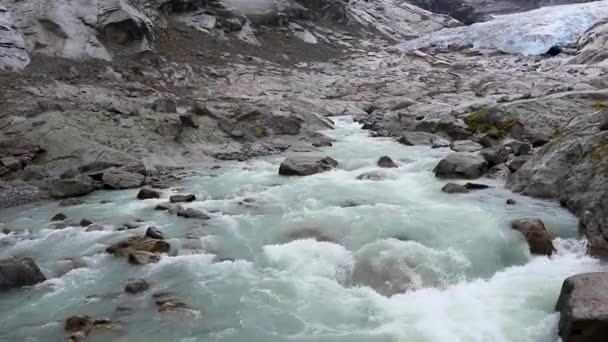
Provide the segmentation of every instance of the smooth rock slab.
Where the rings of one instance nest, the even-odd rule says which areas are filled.
[[[534,254],[551,256],[555,249],[552,243],[552,240],[550,235],[546,229],[543,222],[539,219],[533,219],[525,218],[512,221],[512,229],[516,230],[521,233],[527,242],[531,253]]]
[[[25,286],[30,286],[45,281],[46,278],[36,264],[31,258],[15,258],[9,259],[0,260],[0,292]]]
[[[440,163],[435,167],[434,171],[436,176],[442,178],[456,178],[473,179],[481,177],[488,169],[488,164],[484,158],[478,155],[466,153],[460,153],[456,152],[449,155],[440,161]]]
[[[608,273],[604,272],[596,273],[579,274],[568,278],[564,281],[559,298],[556,305],[556,310],[560,312],[559,333],[564,342],[598,342],[608,340]]]
[[[297,157],[291,157],[282,162],[279,169],[279,174],[287,176],[305,176],[325,172],[337,167],[338,162],[330,157],[326,157],[322,158],[318,157],[301,156]]]

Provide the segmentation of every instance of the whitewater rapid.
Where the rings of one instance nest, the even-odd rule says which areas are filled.
[[[603,19],[608,18],[608,0],[577,4],[571,4],[545,7],[531,11],[498,16],[491,20],[466,26],[442,29],[428,34],[416,39],[401,43],[399,47],[405,50],[418,49],[432,46],[449,47],[462,47],[471,46],[475,48],[494,49],[509,53],[520,53],[526,55],[533,55],[544,54],[553,46],[563,47],[576,41],[584,32]]]
[[[63,209],[54,203],[1,211],[0,216],[7,227],[22,229],[20,236],[0,234],[0,257],[33,256],[49,280],[32,288],[0,295],[0,341],[60,341],[64,339],[63,318],[80,313],[123,321],[124,333],[91,336],[87,341],[248,341],[309,341],[556,342],[558,314],[553,310],[563,279],[576,273],[606,269],[599,261],[586,255],[584,241],[577,239],[576,219],[557,204],[514,195],[504,189],[499,181],[481,179],[493,188],[468,194],[448,195],[439,191],[445,182],[434,178],[431,170],[450,150],[403,146],[387,138],[371,138],[348,118],[337,119],[337,130],[323,132],[336,140],[335,145],[315,154],[329,155],[341,163],[337,170],[301,178],[279,177],[277,168],[285,155],[247,161],[221,163],[220,170],[200,165],[198,173],[177,186],[195,194],[200,199],[189,206],[208,211],[213,218],[205,222],[184,219],[152,209],[166,200],[171,190],[164,190],[164,199],[136,201],[137,190],[99,192],[85,198],[87,204]],[[151,224],[165,233],[174,249],[158,263],[133,267],[123,260],[101,252],[109,244],[143,232]],[[523,217],[540,217],[554,236],[557,252],[551,257],[530,256],[527,245],[509,227],[510,220]],[[90,217],[116,227],[137,218],[145,220],[144,225],[134,230],[86,232],[80,226],[57,230],[47,228],[49,219],[60,211],[72,218]],[[189,305],[194,311],[175,315],[157,312],[152,294],[168,291]],[[127,280],[142,277],[151,284],[151,290],[142,296],[127,295],[122,291]],[[85,266],[63,274],[57,271],[58,259],[81,258]],[[389,155],[400,164],[400,169],[380,169],[374,165],[381,155]],[[384,181],[356,180],[357,175],[369,171],[386,172]],[[202,251],[192,247],[192,238],[185,240],[185,235],[198,237]],[[518,205],[505,206],[506,198],[516,198]]]

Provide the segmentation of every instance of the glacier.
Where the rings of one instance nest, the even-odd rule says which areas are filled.
[[[595,24],[603,19],[608,18],[608,1],[604,0],[590,3],[563,5],[545,7],[530,11],[498,16],[489,21],[453,28],[448,28],[433,32],[418,38],[401,43],[397,46],[403,50],[410,50],[435,46],[442,47],[460,47],[471,46],[475,48],[494,49],[509,53],[518,53],[526,55],[536,55],[545,53],[553,46],[564,46],[576,41],[578,37]]]

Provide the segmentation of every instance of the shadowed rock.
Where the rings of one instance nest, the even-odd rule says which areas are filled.
[[[0,291],[4,291],[25,286],[30,286],[45,281],[46,279],[32,258],[14,258],[12,259],[8,259],[0,260]]]
[[[383,157],[380,157],[377,163],[377,164],[379,167],[388,168],[398,168],[398,166],[390,157],[386,156],[381,156]]]
[[[459,193],[468,193],[469,191],[466,187],[460,184],[452,183],[447,183],[441,190],[442,192],[450,194]]]
[[[125,289],[124,289],[126,293],[133,294],[138,294],[143,292],[149,289],[150,285],[147,283],[145,279],[133,279],[126,282]]]
[[[554,250],[555,250],[550,235],[546,229],[543,222],[539,219],[531,219],[525,218],[512,221],[511,225],[513,229],[521,233],[527,242],[531,253],[534,254],[551,256]]]
[[[137,199],[143,200],[146,199],[153,199],[160,198],[160,192],[151,189],[145,188],[139,191],[137,195]]]

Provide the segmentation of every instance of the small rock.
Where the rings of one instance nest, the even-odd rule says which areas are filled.
[[[89,315],[76,315],[69,317],[65,320],[64,329],[68,332],[84,332],[86,335],[93,325],[93,320]]]
[[[139,278],[141,279],[135,279],[127,281],[127,283],[125,286],[125,292],[131,294],[138,294],[143,292],[149,289],[149,285],[146,281],[146,280]]]
[[[86,218],[82,218],[80,222],[80,226],[85,227],[87,227],[93,224],[94,222],[93,220]]]
[[[59,221],[63,221],[69,218],[64,214],[63,213],[59,213],[55,215],[51,218],[52,223],[53,222]]]
[[[130,253],[136,251],[143,251],[151,253],[168,253],[171,246],[166,242],[162,240],[155,239],[151,239],[147,237],[143,236],[136,236],[128,238],[128,239],[114,244],[106,248],[106,252],[113,255],[118,256],[126,256]]]
[[[512,199],[507,199],[506,202],[507,205],[515,205],[517,203],[516,200]]]
[[[211,218],[204,212],[203,211],[192,208],[185,208],[181,206],[176,207],[176,212],[177,216],[187,218],[201,219],[206,220]]]
[[[230,131],[230,136],[234,138],[241,138],[245,135],[244,134],[242,130],[234,130]]]
[[[89,225],[85,231],[86,232],[101,231],[105,231],[106,229],[107,228],[103,225],[99,223],[94,223],[90,225]]]
[[[196,200],[196,196],[193,194],[187,194],[185,195],[171,195],[169,199],[171,203],[177,203],[192,202]]]
[[[160,198],[160,192],[151,189],[145,188],[144,188],[140,190],[137,195],[137,199],[143,200],[148,199],[155,199]]]
[[[388,175],[386,173],[379,171],[371,171],[359,175],[355,178],[358,180],[367,180],[378,181],[386,179]]]
[[[460,184],[452,183],[447,183],[441,190],[442,192],[450,194],[459,193],[468,193],[469,191],[466,187]]]
[[[530,251],[533,254],[544,255],[551,256],[554,250],[550,234],[548,232],[545,227],[543,222],[539,219],[531,219],[525,218],[523,219],[514,220],[511,224],[513,229],[521,233],[528,243]]]
[[[507,162],[506,165],[511,172],[516,172],[532,157],[524,155],[522,156],[511,156]]]
[[[160,261],[161,257],[159,254],[149,252],[141,251],[134,251],[136,252],[131,252],[128,256],[128,261],[130,264],[139,265],[144,265],[157,262]]]
[[[176,113],[177,111],[177,104],[174,100],[166,98],[162,99],[159,99],[155,100],[151,108],[157,112],[168,113]]]
[[[508,147],[511,149],[512,153],[516,156],[522,156],[530,154],[532,150],[532,145],[528,143],[513,139],[509,139],[503,143],[503,146]]]
[[[130,221],[122,225],[127,229],[135,229],[141,226],[142,224],[140,222],[134,221]]]
[[[64,199],[59,202],[59,206],[65,207],[70,206],[74,206],[83,204],[87,203],[85,201],[78,198],[67,198],[65,199]]]
[[[509,156],[512,152],[511,149],[504,146],[500,146],[498,147],[492,147],[484,149],[479,152],[482,157],[487,161],[490,167],[504,163],[508,160]]]
[[[174,206],[170,203],[161,203],[163,204],[158,204],[154,209],[154,210],[161,211],[169,210]]]
[[[188,305],[171,296],[167,293],[162,293],[160,294],[155,294],[156,301],[155,302],[159,309],[157,310],[160,312],[173,312],[181,310],[189,309]]]
[[[145,235],[150,238],[155,239],[164,240],[165,238],[163,233],[158,229],[154,227],[149,227],[146,231]]]
[[[483,184],[475,183],[471,183],[469,182],[464,185],[466,189],[471,190],[481,190],[490,188],[490,186]]]
[[[475,152],[479,151],[483,149],[482,145],[470,140],[458,140],[451,143],[450,146],[451,149],[456,152]]]
[[[386,156],[381,156],[383,157],[380,157],[377,163],[377,164],[379,167],[388,168],[398,168],[398,166],[390,157]]]

